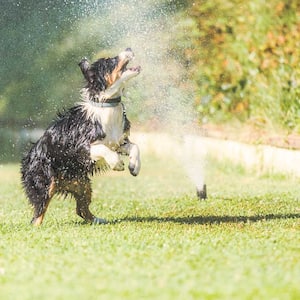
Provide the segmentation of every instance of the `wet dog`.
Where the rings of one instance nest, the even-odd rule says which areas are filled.
[[[110,169],[118,171],[124,171],[124,164],[119,155],[129,155],[129,171],[134,176],[138,175],[141,165],[138,145],[129,142],[130,123],[127,118],[124,104],[121,99],[126,82],[140,73],[141,67],[126,68],[134,56],[132,49],[128,48],[117,56],[112,58],[102,58],[90,65],[85,57],[79,64],[87,84],[82,90],[82,101],[70,109],[58,114],[57,119],[49,126],[41,137],[32,147],[22,160],[21,167],[22,181],[25,192],[34,210],[32,224],[37,225],[41,224],[51,199],[55,194],[72,195],[76,201],[76,213],[87,222],[98,224],[105,223],[105,220],[96,217],[90,212],[89,207],[91,200],[92,190],[90,176],[99,171]]]

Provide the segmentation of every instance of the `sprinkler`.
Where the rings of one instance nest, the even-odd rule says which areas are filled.
[[[206,184],[204,184],[202,188],[203,189],[199,189],[197,186],[197,197],[200,199],[198,200],[203,200],[207,199],[207,195]]]

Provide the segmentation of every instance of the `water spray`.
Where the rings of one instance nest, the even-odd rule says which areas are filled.
[[[174,1],[166,1],[167,5],[161,6],[162,1],[153,0],[146,1],[129,0],[125,2],[119,1],[105,1],[105,18],[96,19],[94,27],[84,25],[84,29],[89,28],[96,28],[104,32],[97,32],[97,36],[105,36],[106,41],[118,36],[118,40],[109,42],[119,49],[129,45],[138,53],[137,59],[143,67],[143,74],[135,85],[135,94],[131,96],[128,88],[128,100],[138,116],[142,116],[149,120],[154,120],[155,124],[160,124],[161,129],[170,135],[172,141],[178,142],[171,152],[182,166],[183,175],[187,175],[196,188],[198,198],[202,200],[207,198],[206,184],[204,182],[204,164],[203,145],[198,142],[200,134],[192,134],[200,131],[196,124],[197,115],[193,107],[194,91],[193,83],[188,79],[180,48],[174,51],[178,37],[177,24],[175,13],[181,4]],[[145,111],[145,102],[147,102],[147,108]]]

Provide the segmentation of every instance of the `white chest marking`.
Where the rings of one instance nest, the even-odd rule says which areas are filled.
[[[84,102],[83,105],[88,117],[95,121],[99,121],[101,123],[103,130],[106,135],[106,137],[102,140],[95,141],[93,144],[103,144],[108,147],[112,150],[115,150],[119,148],[120,144],[122,144],[124,135],[123,133],[124,121],[123,111],[123,107],[121,103],[116,106],[112,107],[105,107],[95,106],[88,102]]]
[[[99,112],[104,132],[105,132],[106,136],[101,142],[102,143],[108,147],[113,150],[116,150],[120,145],[123,135],[123,108],[121,104],[119,104],[119,105],[115,107],[111,107],[99,108]]]

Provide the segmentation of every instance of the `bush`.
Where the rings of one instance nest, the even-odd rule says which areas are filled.
[[[192,47],[185,50],[185,56],[187,60],[191,61],[189,69],[192,78],[197,84],[196,106],[199,113],[200,122],[207,122],[208,120],[221,121],[237,118],[255,125],[270,126],[277,126],[294,131],[300,132],[299,122],[300,114],[300,34],[300,3],[296,0],[286,1],[278,0],[267,2],[262,2],[258,0],[245,1],[235,0],[229,1],[218,0],[214,1],[202,1],[191,3],[189,13],[194,22],[193,32],[197,29],[198,35],[194,33],[190,35]]]

